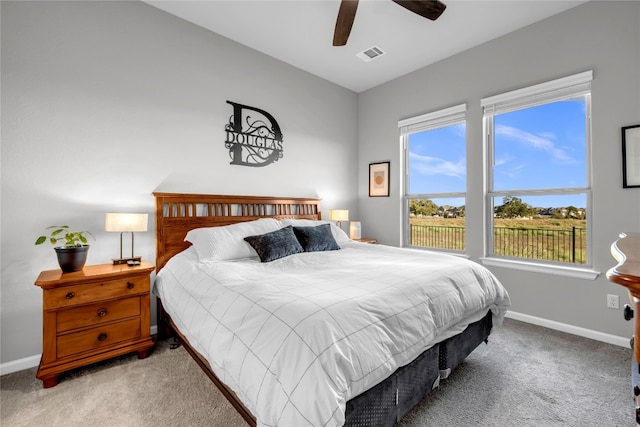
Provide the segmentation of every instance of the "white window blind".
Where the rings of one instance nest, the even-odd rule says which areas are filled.
[[[402,136],[410,135],[409,134],[456,124],[465,120],[466,116],[466,103],[434,112],[399,121],[398,124]]]
[[[481,99],[481,105],[483,109],[484,115],[490,115],[499,114],[546,103],[558,100],[590,93],[591,89],[591,83],[593,79],[593,72],[590,70],[585,72],[562,78],[521,89]]]

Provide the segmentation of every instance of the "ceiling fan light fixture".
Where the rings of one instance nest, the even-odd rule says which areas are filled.
[[[369,62],[376,58],[380,57],[386,53],[379,47],[375,45],[355,55],[359,58],[366,62]]]

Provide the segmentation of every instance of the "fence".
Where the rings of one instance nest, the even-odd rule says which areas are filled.
[[[465,227],[447,226],[442,226],[420,225],[410,224],[410,244],[414,246],[419,246],[463,251],[465,250]]]
[[[586,263],[586,229],[574,227],[566,229],[517,228],[500,227],[494,227],[494,244],[493,253],[497,255],[533,259],[537,259],[582,264]],[[465,250],[465,227],[457,227],[421,225],[410,224],[410,245],[455,250]]]

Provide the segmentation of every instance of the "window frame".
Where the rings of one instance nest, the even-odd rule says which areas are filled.
[[[592,218],[593,214],[592,191],[592,137],[591,122],[592,115],[591,94],[592,70],[520,89],[481,99],[483,126],[484,184],[485,219],[484,224],[484,255],[481,259],[485,264],[533,271],[558,272],[577,277],[595,278],[599,273],[592,271],[593,239]],[[494,119],[496,115],[560,101],[585,96],[586,121],[585,160],[585,186],[581,187],[495,190],[493,179],[493,165],[495,156]],[[587,257],[585,264],[576,264],[527,258],[509,257],[494,254],[494,199],[509,196],[571,195],[569,194],[584,194],[586,199]]]
[[[404,172],[403,187],[402,221],[401,246],[410,248],[441,251],[456,254],[465,254],[467,246],[465,231],[464,251],[410,245],[410,199],[457,198],[463,198],[466,204],[467,185],[465,181],[465,192],[426,193],[414,194],[409,193],[410,184],[409,159],[409,136],[412,134],[445,127],[465,123],[465,171],[468,170],[467,152],[466,145],[468,138],[466,134],[467,104],[463,103],[399,121],[398,126],[400,133],[400,144],[403,155],[403,168]]]

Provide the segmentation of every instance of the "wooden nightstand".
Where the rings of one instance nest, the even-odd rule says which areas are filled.
[[[45,388],[57,385],[60,373],[106,359],[135,351],[139,358],[145,358],[154,344],[150,335],[150,275],[155,267],[146,261],[132,268],[126,264],[116,265],[108,264],[87,266],[80,272],[64,273],[60,270],[42,271],[35,284],[43,289],[43,351],[36,377],[42,380]]]
[[[354,239],[354,241],[365,243],[374,244],[378,243],[376,239],[368,238],[363,238],[359,239]]]

